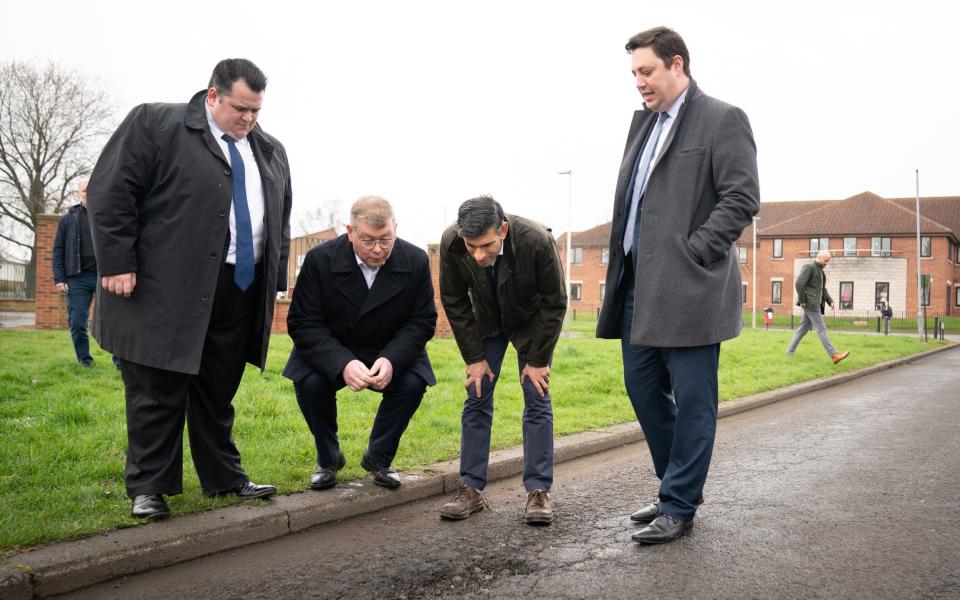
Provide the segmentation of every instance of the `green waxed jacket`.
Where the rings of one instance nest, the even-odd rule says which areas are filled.
[[[464,361],[469,365],[485,359],[483,339],[503,333],[532,367],[543,367],[549,364],[561,331],[567,300],[562,267],[553,236],[546,228],[530,220],[507,214],[508,229],[495,293],[491,288],[485,272],[467,252],[463,241],[457,234],[457,224],[449,226],[443,235],[440,246],[440,271],[439,282],[441,301]]]
[[[795,284],[798,299],[797,306],[805,305],[809,307],[819,307],[822,313],[826,304],[833,305],[833,300],[826,289],[826,276],[821,265],[814,260],[804,266],[797,278]]]

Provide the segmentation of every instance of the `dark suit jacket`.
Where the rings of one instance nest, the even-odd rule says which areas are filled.
[[[231,171],[225,157],[208,128],[204,106],[205,90],[196,93],[188,104],[144,104],[133,109],[107,143],[98,160],[88,185],[88,209],[98,268],[101,276],[135,272],[138,280],[132,297],[122,298],[98,289],[93,332],[100,345],[115,355],[138,364],[185,373],[198,373],[229,226],[229,213],[233,195]],[[248,135],[261,175],[265,206],[262,298],[258,307],[256,331],[246,357],[248,363],[264,367],[277,291],[285,290],[292,195],[287,157],[282,145],[258,126]]]
[[[704,95],[692,79],[683,103],[650,174],[640,210],[640,238],[633,250],[638,255],[634,288],[635,304],[630,343],[661,347],[687,347],[713,344],[738,336],[742,322],[741,276],[734,244],[759,209],[759,187],[755,144],[747,117],[741,109]],[[626,264],[622,244],[637,157],[658,114],[648,110],[636,111],[630,129],[615,192],[605,296],[597,326],[598,338],[620,338],[624,293],[619,288]]]
[[[315,371],[335,383],[350,360],[359,359],[369,367],[381,355],[391,361],[396,375],[410,369],[429,385],[437,383],[424,346],[435,333],[437,316],[428,258],[424,251],[398,238],[390,257],[377,273],[373,286],[368,289],[348,236],[344,234],[309,250],[297,279],[287,320],[288,331],[295,344],[283,373],[285,377],[297,381]]]

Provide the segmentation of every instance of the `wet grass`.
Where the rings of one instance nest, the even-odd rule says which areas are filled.
[[[126,437],[122,383],[107,354],[96,348],[94,368],[86,370],[75,363],[68,332],[3,330],[0,339],[0,558],[24,546],[72,538],[133,524],[123,483]],[[303,489],[314,464],[314,443],[297,406],[291,383],[279,375],[292,344],[286,335],[274,336],[265,372],[249,367],[235,402],[237,416],[234,435],[243,456],[243,466],[254,481],[275,483],[283,493]],[[912,338],[831,333],[837,348],[854,351],[850,359],[833,367],[814,335],[805,340],[793,358],[782,355],[791,333],[786,331],[746,331],[740,338],[724,344],[721,356],[721,400],[729,399],[861,367],[928,349],[939,342],[923,344]],[[580,320],[571,327],[576,337],[562,337],[554,358],[552,382],[556,436],[632,421],[634,417],[622,385],[619,341],[593,339],[593,322]],[[429,389],[402,442],[394,467],[402,471],[458,456],[464,368],[453,339],[432,340],[428,349],[440,384]],[[338,397],[341,442],[348,461],[340,479],[366,477],[358,465],[381,396],[371,392],[353,394],[343,389]],[[492,444],[496,448],[520,444],[522,404],[516,368],[516,356],[511,347],[507,354],[496,399]],[[236,503],[236,498],[213,499],[203,496],[189,457],[189,445],[185,442],[184,494],[169,499],[173,512],[181,514]]]

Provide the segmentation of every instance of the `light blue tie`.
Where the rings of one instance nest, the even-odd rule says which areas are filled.
[[[652,131],[648,137],[642,152],[637,170],[630,209],[624,232],[623,246],[625,255],[630,253],[632,247],[639,235],[639,220],[638,215],[641,199],[645,191],[650,168],[653,162],[655,152],[663,126],[669,117],[667,112],[660,113]]]
[[[254,280],[254,256],[251,221],[247,199],[245,184],[245,169],[243,160],[236,146],[236,141],[224,133],[223,138],[227,143],[230,155],[233,186],[233,199],[236,221],[236,244],[234,281],[241,291],[246,291]]]

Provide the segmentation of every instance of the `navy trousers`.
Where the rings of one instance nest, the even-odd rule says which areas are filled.
[[[718,372],[720,344],[692,347],[655,347],[629,344],[634,301],[633,276],[627,276],[622,329],[622,349],[625,385],[636,415],[645,435],[657,476],[661,481],[659,496],[662,513],[685,520],[692,520],[696,512],[711,461],[716,429],[718,398]]]
[[[90,271],[67,277],[66,281],[68,288],[67,296],[68,322],[72,340],[78,362],[89,365],[93,360],[89,351],[89,340],[87,326],[91,302],[96,290],[98,279],[97,273]]]
[[[414,414],[421,403],[427,384],[421,377],[411,371],[395,374],[391,382],[382,392],[382,399],[373,423],[367,449],[368,455],[378,467],[389,467],[394,460],[401,438]],[[314,436],[317,454],[317,465],[335,469],[340,449],[338,436],[336,392],[345,385],[341,377],[332,383],[323,375],[314,371],[294,384],[297,401],[308,425]]]
[[[482,381],[480,397],[475,396],[473,387],[469,388],[462,414],[462,424],[460,470],[462,482],[479,490],[484,490],[487,480],[491,433],[493,417],[493,399],[508,341],[503,335],[483,340],[486,360],[495,377],[492,383],[485,377]],[[524,456],[523,481],[526,491],[550,490],[553,477],[553,417],[550,393],[540,397],[531,381],[527,380],[521,386],[524,399],[524,409],[522,424]],[[525,357],[518,354],[518,372],[522,372],[526,362]]]

